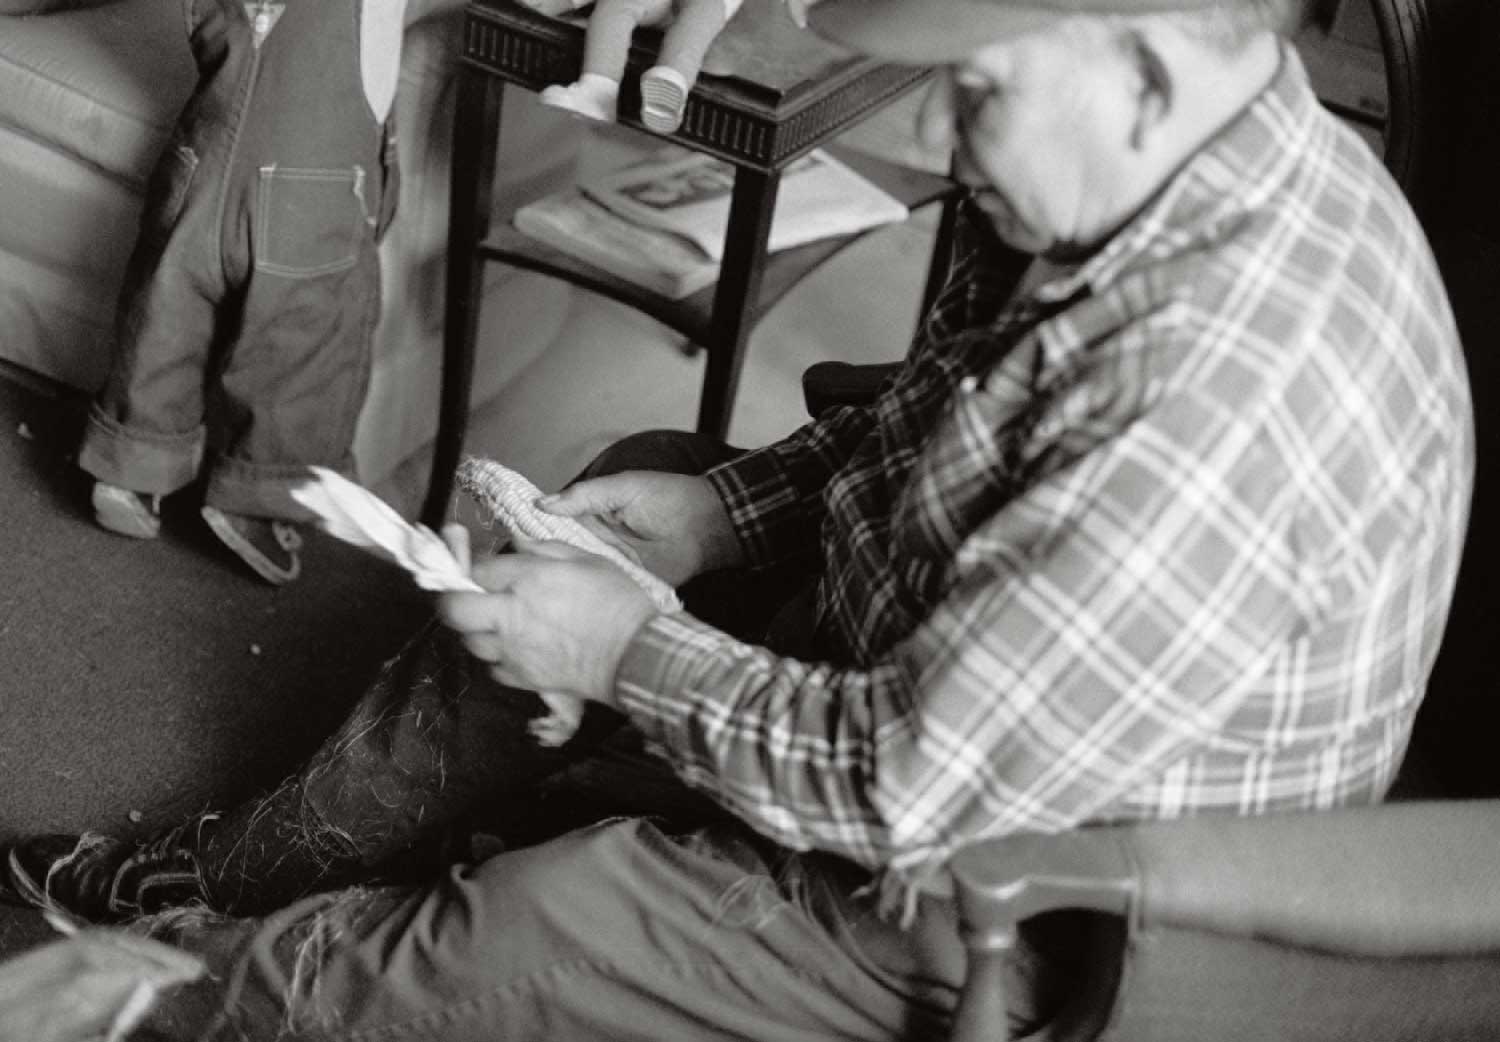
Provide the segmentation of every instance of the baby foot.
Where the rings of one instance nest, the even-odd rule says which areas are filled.
[[[585,73],[576,83],[566,85],[558,84],[547,87],[538,96],[543,104],[563,109],[584,117],[605,122],[616,121],[619,86],[618,82],[599,74]]]
[[[574,0],[520,0],[523,6],[538,13],[552,17],[556,17],[570,13],[585,5]]]

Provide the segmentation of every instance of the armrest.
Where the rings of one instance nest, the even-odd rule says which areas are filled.
[[[876,398],[882,386],[900,367],[900,363],[878,363],[856,364],[829,360],[812,364],[802,374],[802,385],[805,405],[808,415],[815,418],[828,408],[844,405],[866,405]]]
[[[1128,912],[1137,924],[1214,931],[1349,954],[1380,957],[1464,954],[1500,950],[1500,799],[1398,803],[1326,812],[1247,818],[1212,817],[1084,830],[1055,837],[1021,837],[978,844],[957,854],[953,867],[964,922],[980,932],[998,930],[1004,917],[1064,907]]]
[[[1023,835],[973,845],[956,855],[951,866],[970,965],[955,1021],[954,1042],[1005,1037],[1004,955],[1014,942],[1016,924],[1034,914],[1061,909],[1095,910],[1129,917],[1133,926],[1216,932],[1353,956],[1382,957],[1450,956],[1500,952],[1500,800],[1396,803],[1357,809],[1248,818],[1216,817],[1083,829],[1054,836]]]

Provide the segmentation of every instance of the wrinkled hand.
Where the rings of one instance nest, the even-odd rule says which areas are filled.
[[[559,543],[517,540],[517,553],[504,554],[475,564],[471,577],[490,593],[446,593],[439,599],[439,612],[445,623],[461,635],[471,654],[490,665],[492,675],[503,684],[537,691],[560,692],[612,705],[616,671],[628,645],[641,626],[657,612],[644,591],[618,567],[603,558]]]
[[[34,1042],[76,1042],[123,1039],[145,1016],[159,991],[195,979],[204,973],[203,963],[194,955],[142,937],[107,930],[86,930],[70,938],[50,942],[0,964],[0,1039]]]
[[[744,555],[724,505],[710,483],[702,477],[643,471],[631,471],[575,483],[562,492],[541,498],[536,506],[549,513],[578,518],[675,588],[701,572],[743,564]]]

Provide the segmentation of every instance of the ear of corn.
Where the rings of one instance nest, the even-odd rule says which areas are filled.
[[[522,475],[491,460],[469,457],[460,466],[457,472],[458,484],[488,513],[490,520],[512,533],[533,539],[558,541],[608,559],[638,583],[659,610],[672,613],[683,606],[672,587],[617,550],[576,519],[545,513],[534,506],[542,492]],[[569,695],[551,692],[538,692],[551,713],[532,722],[531,733],[543,744],[556,747],[572,736],[581,721],[583,702]]]
[[[536,486],[522,475],[491,460],[470,457],[461,464],[457,473],[459,483],[490,515],[492,519],[512,533],[539,540],[554,540],[606,558],[626,572],[648,595],[659,610],[669,612],[681,610],[681,602],[672,587],[613,547],[576,519],[548,514],[536,508],[535,502],[542,494]]]

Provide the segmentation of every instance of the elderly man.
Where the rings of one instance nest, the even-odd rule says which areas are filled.
[[[878,58],[940,66],[918,126],[929,143],[949,146],[973,196],[953,275],[899,374],[870,407],[837,409],[774,445],[738,456],[688,435],[634,440],[596,474],[671,448],[679,474],[631,470],[586,479],[542,507],[590,519],[660,576],[689,588],[729,576],[730,594],[695,614],[663,615],[611,564],[545,543],[476,566],[485,593],[445,596],[439,626],[411,648],[313,764],[268,802],[183,827],[139,848],[102,837],[37,838],[12,850],[9,875],[16,890],[94,916],[122,915],[184,894],[240,908],[288,862],[372,864],[380,835],[409,835],[440,806],[484,801],[525,810],[530,790],[475,783],[476,745],[540,778],[603,762],[621,733],[640,740],[660,770],[607,793],[640,811],[547,837],[500,830],[507,849],[429,882],[304,896],[263,920],[173,921],[168,935],[205,957],[229,996],[188,988],[162,1005],[158,1029],[169,1037],[200,1038],[209,1020],[252,1036],[286,1024],[295,1038],[934,1038],[945,1028],[965,963],[943,877],[948,856],[974,839],[1102,821],[1306,810],[1379,800],[1395,773],[1442,633],[1465,526],[1474,450],[1463,363],[1442,286],[1416,221],[1375,157],[1321,108],[1283,35],[1294,0],[826,0],[811,12],[816,31]],[[551,755],[528,749],[521,717],[481,726],[476,716],[519,701],[496,684],[582,695],[624,728]],[[1040,934],[1014,956],[1014,1017],[1041,1024],[1070,981],[1068,937]],[[771,583],[806,587],[754,642],[709,621]],[[442,750],[443,783],[388,790],[409,745]]]

